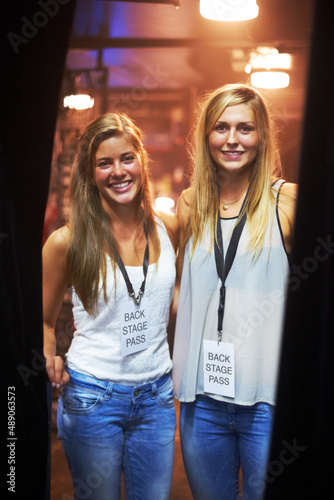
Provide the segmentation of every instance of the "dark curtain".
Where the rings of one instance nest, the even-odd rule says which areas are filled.
[[[59,92],[76,0],[17,0],[5,3],[2,9],[1,22],[0,162],[0,311],[1,429],[1,487],[0,499],[15,498],[22,500],[32,498],[36,500],[48,498],[49,483],[48,406],[46,376],[42,354],[41,254],[44,214],[48,192],[54,132],[58,109]]]
[[[276,417],[274,425],[273,439],[266,480],[266,499],[286,500],[327,498],[332,488],[334,465],[334,427],[333,423],[334,393],[334,329],[333,322],[334,300],[334,96],[333,88],[334,2],[316,0],[315,7],[311,51],[309,65],[308,83],[302,145],[295,239],[283,342]]]

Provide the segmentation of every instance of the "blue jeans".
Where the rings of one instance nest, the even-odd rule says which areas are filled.
[[[64,388],[58,404],[58,436],[62,441],[69,465],[74,486],[76,500],[116,500],[120,498],[121,486],[121,475],[123,472],[127,499],[132,500],[168,500],[172,477],[176,420],[171,378],[168,374],[153,382],[134,387],[116,384],[96,379],[69,369],[70,381]]]
[[[241,466],[243,483],[243,500],[259,500],[263,497],[273,415],[273,406],[263,403],[258,403],[253,406],[244,406],[218,401],[206,396],[198,395],[196,401],[189,403],[181,403],[180,412],[180,426],[181,446],[184,464],[190,486],[195,500],[234,500],[239,498],[239,474]]]

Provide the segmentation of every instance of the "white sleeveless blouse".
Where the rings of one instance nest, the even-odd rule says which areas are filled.
[[[169,318],[170,306],[173,295],[175,280],[175,253],[165,227],[160,220],[156,219],[161,248],[158,264],[149,264],[148,269],[144,297],[149,303],[149,348],[126,356],[121,355],[121,338],[122,334],[120,305],[125,302],[131,302],[123,277],[117,265],[116,268],[116,297],[115,290],[114,275],[110,260],[108,261],[107,276],[107,289],[108,301],[106,305],[101,292],[98,303],[98,313],[94,318],[86,312],[74,289],[72,296],[74,321],[76,330],[70,347],[66,357],[66,362],[71,369],[104,380],[126,385],[139,385],[157,379],[170,371],[172,366],[167,339],[167,326]],[[143,280],[143,267],[125,266],[136,295]]]
[[[282,324],[283,324],[288,273],[288,260],[283,241],[282,234],[276,209],[268,222],[263,249],[257,260],[253,260],[248,247],[249,236],[247,222],[242,232],[234,262],[226,280],[226,297],[222,341],[234,344],[235,358],[235,397],[231,398],[212,394],[206,394],[216,399],[243,405],[252,405],[258,402],[275,403],[275,395],[280,355]],[[209,231],[196,249],[190,262],[192,239],[190,239],[186,247],[182,276],[174,345],[173,368],[173,378],[175,395],[181,402],[189,402],[194,400],[197,394],[204,394],[203,365],[203,339],[217,340],[217,332],[219,293],[221,282],[217,273],[213,248],[208,255],[209,243]],[[221,219],[224,250],[225,254],[237,218]],[[278,181],[274,187],[275,192],[284,181]]]

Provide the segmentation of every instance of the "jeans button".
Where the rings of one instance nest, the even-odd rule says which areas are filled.
[[[137,397],[139,395],[140,391],[139,390],[135,390],[134,392],[134,396]]]

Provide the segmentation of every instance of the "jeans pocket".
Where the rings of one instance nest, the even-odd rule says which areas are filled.
[[[94,411],[99,404],[102,400],[101,395],[95,392],[84,389],[80,389],[68,385],[64,387],[63,392],[61,397],[62,399],[63,408],[65,413],[80,414],[88,414]]]
[[[262,403],[257,403],[257,405],[256,406],[258,411],[263,413],[266,417],[272,420],[274,416],[274,412],[275,408],[274,406],[268,403],[266,403],[260,402]]]
[[[161,388],[158,393],[157,400],[158,404],[163,408],[173,408],[174,406],[174,399],[173,384],[171,380],[168,383],[161,387]]]

